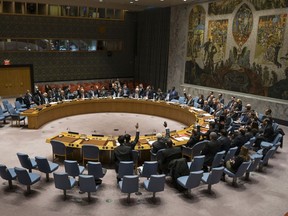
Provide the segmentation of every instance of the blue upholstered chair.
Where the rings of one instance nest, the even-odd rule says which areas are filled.
[[[212,164],[210,168],[211,171],[212,169],[213,168],[218,167],[222,165],[223,161],[223,158],[225,154],[225,151],[220,151],[222,152],[217,152],[215,156],[214,157]]]
[[[236,152],[238,148],[237,146],[235,147],[230,148],[226,154],[224,159],[224,163],[226,163],[226,162],[234,157]]]
[[[198,171],[202,170],[205,158],[205,155],[201,155],[199,156],[195,156],[192,161],[193,162],[188,162],[187,164],[190,170],[190,172]]]
[[[157,171],[158,169],[158,162],[156,161],[145,161],[143,165],[142,169],[139,170],[141,178],[142,177],[146,177],[147,179],[150,178],[151,175],[155,175],[159,172]]]
[[[259,163],[258,170],[261,171],[263,170],[263,167],[268,165],[268,162],[269,160],[272,156],[276,150],[276,147],[274,146],[271,148],[270,148],[263,158],[262,157]]]
[[[224,169],[224,173],[228,175],[228,176],[233,178],[233,182],[232,183],[233,185],[237,185],[237,178],[242,177],[245,173],[251,162],[250,161],[248,162],[243,162],[238,169],[236,173],[231,172],[231,171],[226,168]]]
[[[73,154],[73,149],[65,146],[64,143],[63,143],[59,141],[51,140],[50,142],[52,147],[53,161],[55,160],[56,156],[64,157],[65,161],[67,158],[67,156]]]
[[[8,112],[4,113],[4,110],[3,112],[1,105],[0,108],[0,121],[3,121],[3,123],[6,123],[6,117],[7,119],[10,115]]]
[[[150,152],[150,156],[151,156],[150,160],[153,161],[157,161],[161,160],[162,156],[162,154],[165,149],[161,149],[159,150],[158,150],[156,154],[152,152],[152,149]]]
[[[20,126],[20,122],[23,121],[25,126],[25,122],[26,116],[22,116],[18,113],[16,111],[14,108],[10,108],[9,111],[9,113],[11,117],[11,123],[13,126],[13,122],[16,121],[16,125],[19,126]]]
[[[55,163],[48,161],[47,158],[42,157],[38,156],[35,157],[36,161],[36,162],[38,166],[38,170],[41,172],[45,173],[46,175],[46,180],[48,183],[49,179],[49,174],[53,172],[59,168],[59,165]]]
[[[64,160],[64,162],[65,172],[70,176],[74,177],[74,178],[78,176],[84,172],[85,168],[84,166],[80,166],[77,161],[69,160]]]
[[[87,192],[88,194],[88,201],[91,201],[91,192],[96,192],[96,191],[99,186],[100,185],[96,185],[94,176],[92,175],[79,175],[79,181],[80,191],[83,192]]]
[[[192,157],[198,156],[202,153],[201,152],[206,144],[206,143],[210,142],[208,140],[205,140],[201,141],[197,143],[191,148],[184,146],[182,148],[182,155],[188,157],[190,160],[194,158]]]
[[[23,108],[20,102],[19,101],[15,101],[15,110],[18,112],[22,112],[26,110],[27,110],[27,108]]]
[[[249,180],[250,172],[251,172],[255,171],[259,164],[262,157],[262,155],[259,155],[255,154],[254,156],[253,154],[252,160],[246,171],[245,178],[247,180]]]
[[[223,174],[224,168],[223,166],[219,167],[212,168],[211,172],[207,172],[203,173],[203,175],[201,179],[203,183],[208,184],[208,189],[209,193],[211,193],[211,189],[213,184],[216,184],[220,182],[218,181],[220,181]]]
[[[8,181],[9,185],[9,187],[11,190],[13,186],[12,185],[12,180],[15,180],[17,176],[15,172],[14,168],[7,168],[6,165],[0,164],[0,175],[2,179],[3,177],[3,179]]]
[[[76,180],[72,177],[69,177],[67,173],[59,172],[54,172],[53,174],[54,178],[55,188],[62,190],[63,190],[64,195],[64,199],[66,199],[66,190],[72,189],[75,185],[76,184]]]
[[[107,171],[104,167],[103,169],[101,162],[92,162],[90,161],[87,163],[88,175],[93,175],[95,180],[100,179],[104,177]]]
[[[190,172],[190,174],[186,176],[182,176],[177,178],[177,183],[181,186],[187,189],[188,190],[188,194],[191,195],[191,189],[199,186],[201,181],[201,179],[203,175],[203,170],[199,171]]]
[[[19,153],[18,151],[17,155],[19,160],[22,167],[28,169],[31,174],[32,170],[32,169],[36,169],[37,167],[37,163],[34,159],[30,159],[28,155],[24,153]]]
[[[99,161],[99,147],[94,145],[88,144],[83,144],[82,147],[82,153],[83,161],[83,165],[85,165],[85,161]]]
[[[119,165],[118,174],[118,178],[121,179],[124,177],[122,176],[129,175],[133,175],[134,173],[134,165],[133,161],[120,161]]]
[[[138,192],[139,188],[138,181],[139,183],[139,177],[136,175],[125,175],[124,177],[123,175],[123,180],[119,182],[119,185],[121,192],[126,193],[128,194],[127,201],[128,202],[130,202],[130,194]]]
[[[147,191],[152,192],[153,192],[153,199],[155,199],[155,195],[157,191],[158,192],[164,191],[165,183],[165,175],[163,174],[159,175],[151,175],[150,179],[144,180],[144,187]]]
[[[35,184],[36,182],[40,181],[40,175],[36,173],[27,173],[29,172],[25,169],[19,167],[15,167],[14,169],[17,176],[17,178],[19,182],[20,183],[27,186],[27,193],[30,193],[31,191],[31,185]]]

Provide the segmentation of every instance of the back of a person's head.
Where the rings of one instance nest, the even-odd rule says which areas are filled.
[[[128,143],[130,142],[131,138],[130,134],[125,134],[124,136],[125,138],[125,142]]]
[[[223,129],[221,129],[220,132],[221,135],[225,136],[229,135],[228,134],[227,130]]]
[[[118,138],[118,142],[121,144],[123,144],[125,141],[125,137],[122,135],[121,134]]]
[[[162,138],[163,137],[161,133],[157,133],[156,136],[156,137],[158,140]]]
[[[245,135],[246,131],[245,128],[240,128],[239,131],[241,135]]]
[[[173,143],[171,139],[167,140],[166,144],[168,148],[172,148],[173,147]]]
[[[243,146],[242,146],[240,150],[240,151],[239,155],[243,157],[244,157],[245,160],[249,160],[250,156],[249,155],[249,149],[247,147]]]
[[[211,132],[209,135],[210,140],[217,140],[217,136],[216,132]]]

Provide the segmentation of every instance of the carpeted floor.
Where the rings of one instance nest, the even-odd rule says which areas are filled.
[[[140,177],[140,194],[131,194],[132,200],[130,204],[126,203],[127,194],[122,194],[116,184],[116,176],[113,169],[109,169],[100,188],[96,193],[92,193],[92,202],[88,203],[87,194],[80,194],[78,187],[67,191],[68,199],[63,201],[63,192],[55,188],[52,176],[50,182],[45,182],[45,175],[36,170],[32,171],[41,174],[41,181],[32,186],[32,192],[29,196],[25,193],[26,187],[13,180],[14,188],[9,190],[7,181],[0,179],[0,216],[17,215],[48,215],[128,215],[187,215],[208,216],[213,215],[254,216],[281,216],[288,212],[287,202],[288,196],[287,139],[285,139],[284,148],[279,150],[269,162],[269,166],[264,168],[263,172],[255,172],[251,174],[250,182],[240,178],[238,187],[232,187],[230,179],[212,186],[212,194],[207,193],[207,185],[202,184],[198,187],[192,190],[192,198],[189,198],[182,193],[173,188],[170,177],[166,179],[165,191],[157,194],[155,203],[151,198],[152,194],[146,191],[143,186],[144,179]],[[98,114],[80,115],[56,120],[45,125],[40,130],[32,130],[25,128],[11,127],[9,123],[0,128],[1,144],[1,153],[0,162],[10,167],[21,166],[15,153],[20,152],[28,153],[31,157],[44,156],[51,160],[51,146],[45,142],[46,138],[68,130],[89,134],[96,133],[117,136],[126,132],[133,135],[135,131],[134,125],[139,122],[141,134],[160,132],[164,131],[163,121],[166,120],[171,130],[180,129],[186,126],[176,122],[158,117],[141,115],[118,113],[100,113]],[[60,164],[59,172],[64,170],[63,163]],[[283,126],[284,131],[288,134],[288,128]]]

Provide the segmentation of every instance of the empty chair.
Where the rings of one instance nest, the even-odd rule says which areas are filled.
[[[38,170],[41,172],[45,173],[46,175],[46,180],[48,183],[49,179],[49,174],[53,172],[59,168],[59,165],[55,163],[48,161],[47,158],[42,157],[38,156],[35,157],[36,161],[36,162],[38,166]]]
[[[96,191],[99,186],[97,185],[96,185],[94,176],[92,175],[79,175],[79,181],[80,191],[83,192],[87,192],[88,194],[88,201],[91,201],[91,192],[96,192]]]
[[[18,113],[16,111],[14,108],[10,108],[9,111],[11,118],[11,123],[13,126],[13,122],[16,121],[16,125],[18,126],[19,125],[20,127],[20,122],[23,121],[24,121],[24,126],[25,124],[25,122],[26,116],[22,116]]]
[[[190,196],[191,192],[191,189],[199,186],[201,181],[201,179],[203,175],[203,171],[201,170],[202,171],[198,171],[190,172],[191,173],[187,176],[182,176],[177,178],[177,183],[181,186],[187,189]]]
[[[238,169],[236,173],[231,172],[231,171],[226,168],[224,169],[224,173],[228,175],[228,176],[233,178],[233,180],[232,184],[235,185],[237,184],[237,179],[238,177],[242,177],[245,173],[251,162],[250,161],[248,162],[243,162]]]
[[[157,171],[158,169],[158,162],[156,161],[145,161],[143,165],[142,169],[140,169],[140,176],[142,177],[146,177],[147,179],[150,178],[151,175],[155,175],[159,172]]]
[[[104,167],[103,169],[101,162],[92,162],[90,161],[87,163],[88,175],[93,175],[95,180],[96,180],[100,179],[104,177],[107,171]]]
[[[255,171],[260,162],[260,161],[262,157],[262,155],[259,155],[255,154],[254,156],[253,154],[252,160],[246,171],[245,178],[247,180],[249,180],[250,172],[251,172]]]
[[[273,153],[276,149],[275,145],[274,147],[270,148],[266,154],[265,153],[264,157],[262,157],[259,163],[259,165],[258,170],[261,171],[263,170],[263,166],[267,166],[268,164],[269,159],[272,157]]]
[[[15,180],[17,176],[15,172],[14,168],[7,168],[6,165],[0,164],[0,175],[2,179],[3,177],[3,179],[8,181],[9,185],[9,187],[11,190],[13,186],[12,185],[12,180]]]
[[[139,180],[139,177],[136,175],[125,175],[123,178],[123,180],[119,182],[119,185],[121,192],[126,193],[128,194],[127,201],[128,202],[130,202],[130,194],[138,192],[139,188],[138,184]]]
[[[26,110],[27,110],[27,108],[23,108],[20,102],[19,101],[15,101],[15,110],[18,112],[22,112]]]
[[[122,176],[129,175],[133,175],[134,173],[134,166],[133,161],[120,161],[118,172],[118,178],[121,179],[124,177]]]
[[[32,170],[32,169],[36,169],[37,168],[37,164],[35,160],[34,159],[30,159],[28,155],[24,153],[17,153],[18,158],[22,167],[28,169],[31,174]]]
[[[65,144],[59,141],[51,140],[50,142],[52,147],[53,161],[54,161],[56,156],[59,156],[64,157],[65,161],[67,158],[67,156],[73,153],[73,149],[65,146]]]
[[[211,193],[211,189],[213,184],[217,184],[220,181],[223,174],[224,168],[223,166],[219,167],[212,168],[211,172],[207,172],[203,173],[203,175],[201,179],[203,183],[208,184],[208,189],[209,193]]]
[[[6,123],[6,117],[7,119],[10,115],[8,112],[4,113],[4,110],[3,112],[1,105],[0,108],[0,121],[3,121],[3,123]]]
[[[32,185],[40,180],[40,175],[36,173],[27,173],[29,172],[25,169],[19,167],[15,167],[14,169],[17,176],[17,178],[19,182],[20,183],[27,186],[27,193],[30,193],[31,191],[31,185]]]
[[[210,141],[207,140],[202,140],[204,141],[201,141],[197,143],[191,148],[183,146],[182,151],[182,155],[185,156],[186,156],[191,159],[189,160],[193,159],[193,157],[200,155],[206,143]]]
[[[194,157],[192,162],[189,162],[187,163],[190,170],[190,172],[197,171],[198,171],[202,170],[205,158],[205,156],[203,155],[199,155],[201,156],[196,156]]]
[[[224,159],[224,163],[226,163],[226,162],[234,157],[236,152],[238,148],[237,146],[235,147],[230,148],[226,154]]]
[[[222,152],[217,152],[216,155],[215,155],[211,166],[210,169],[221,166],[223,161],[223,158],[225,154],[225,151],[220,151]]]
[[[83,145],[82,146],[82,153],[83,161],[83,165],[85,165],[85,160],[92,161],[99,161],[99,150],[98,146],[93,145],[89,144],[85,144]]]
[[[77,161],[68,160],[64,160],[64,162],[65,172],[70,176],[74,177],[74,178],[78,176],[83,173],[85,169],[84,166],[80,166]]]
[[[155,195],[157,191],[158,192],[164,191],[165,183],[165,175],[163,174],[161,175],[151,175],[150,179],[144,180],[144,187],[147,191],[152,192],[153,192],[153,199],[155,199]]]
[[[54,178],[55,188],[62,190],[63,190],[64,195],[64,199],[66,199],[66,190],[72,189],[75,185],[76,184],[76,180],[74,178],[70,177],[69,177],[67,173],[59,172],[54,172],[53,174]]]
[[[181,96],[180,98],[179,96],[179,103],[181,104],[185,104],[185,97]]]

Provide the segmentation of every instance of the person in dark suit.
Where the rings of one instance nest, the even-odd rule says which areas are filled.
[[[169,101],[170,101],[174,99],[178,100],[179,98],[178,93],[175,89],[175,87],[171,87],[173,88],[169,91]]]
[[[182,158],[182,152],[180,147],[173,147],[173,142],[169,139],[167,142],[167,148],[162,152],[162,156],[159,162],[159,173],[169,174],[170,172],[169,165],[173,160]]]
[[[232,141],[228,138],[228,134],[226,130],[225,129],[221,129],[223,130],[220,130],[220,138],[219,136],[218,140],[221,144],[221,148],[220,151],[224,151],[223,150],[227,153],[230,148],[231,142]]]
[[[269,118],[265,118],[267,119],[264,119],[262,125],[262,129],[259,134],[256,138],[256,140],[253,146],[255,151],[260,149],[260,145],[262,141],[271,142],[273,141],[274,137],[274,130],[272,124],[272,123]]]
[[[209,135],[210,140],[204,147],[201,154],[206,156],[205,157],[205,158],[203,166],[204,171],[208,171],[208,166],[211,166],[214,158],[217,152],[219,152],[221,149],[221,144],[217,139],[217,134],[215,132],[211,132]]]
[[[192,133],[189,139],[186,144],[186,147],[192,148],[195,144],[199,142],[200,138],[198,131],[195,129],[194,130],[193,128]]]
[[[248,139],[245,135],[246,131],[245,128],[240,128],[238,132],[239,133],[236,133],[232,139],[231,143],[231,147],[238,147],[238,148],[235,154],[237,156],[240,152],[241,147],[248,141]]]
[[[122,135],[118,137],[118,141],[120,145],[114,149],[114,154],[115,170],[117,174],[118,172],[118,170],[120,161],[133,161],[133,158],[132,151],[131,147],[125,145],[125,137],[126,136]]]
[[[160,149],[165,149],[167,147],[166,144],[167,140],[170,136],[170,130],[167,126],[167,122],[165,121],[163,125],[164,125],[166,133],[165,137],[160,133],[156,134],[156,136],[157,140],[153,143],[152,144],[152,153],[156,154]]]
[[[125,139],[125,145],[130,147],[133,151],[135,147],[138,142],[140,133],[138,129],[139,128],[139,124],[138,123],[135,125],[136,131],[135,139],[131,142],[131,138],[130,134],[126,134],[124,135]]]

